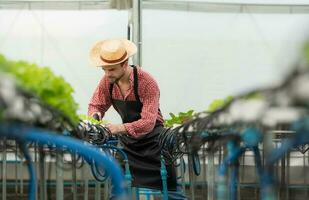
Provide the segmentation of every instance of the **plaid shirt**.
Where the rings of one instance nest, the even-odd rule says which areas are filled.
[[[124,125],[128,133],[134,137],[138,137],[142,135],[146,134],[152,131],[154,127],[157,120],[163,123],[163,118],[161,113],[159,111],[159,101],[160,93],[159,88],[157,83],[152,76],[148,73],[144,71],[139,67],[137,67],[138,81],[138,94],[143,106],[141,114],[141,119],[130,123],[125,123]],[[88,106],[88,115],[91,116],[95,112],[99,112],[104,116],[105,112],[109,109],[112,104],[111,99],[109,92],[109,88],[110,84],[106,76],[103,76],[98,85],[94,93]],[[123,97],[120,90],[119,86],[116,84],[114,84],[112,95],[113,99],[122,100],[135,100],[134,89],[133,85],[134,81],[133,71],[132,69],[130,76],[130,88]]]

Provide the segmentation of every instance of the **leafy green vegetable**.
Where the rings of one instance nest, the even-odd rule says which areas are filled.
[[[38,65],[29,63],[24,61],[15,61],[7,60],[4,56],[0,54],[0,71],[8,73],[14,76],[17,80],[19,85],[27,90],[31,91],[35,94],[45,103],[53,107],[58,110],[70,119],[74,124],[78,123],[79,119],[77,115],[77,110],[78,106],[72,96],[74,91],[72,87],[65,81],[63,77],[57,76],[47,67],[39,67]]]
[[[190,110],[186,112],[179,112],[178,116],[174,115],[176,114],[170,113],[169,113],[171,117],[171,119],[168,119],[164,121],[165,126],[167,127],[171,127],[176,124],[182,124],[192,119],[194,115],[194,110]]]
[[[309,65],[309,42],[308,40],[304,46],[304,56],[307,66]]]
[[[106,124],[107,122],[108,121],[102,120],[99,121],[90,116],[84,115],[79,115],[79,118],[83,120],[86,120],[92,123],[93,124]]]
[[[208,107],[207,112],[213,112],[221,108],[233,100],[233,97],[231,96],[230,96],[226,97],[226,98],[222,100],[223,99],[216,99],[210,103],[210,105]]]
[[[4,120],[3,119],[3,110],[0,109],[0,121]]]
[[[263,98],[262,94],[258,92],[256,92],[248,94],[245,98],[246,100],[255,99],[262,99]]]

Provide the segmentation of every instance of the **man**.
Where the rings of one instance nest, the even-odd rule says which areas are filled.
[[[132,185],[136,187],[143,187],[157,189],[162,189],[162,182],[160,172],[160,149],[158,143],[158,135],[167,131],[163,126],[163,118],[159,106],[159,101],[160,91],[157,83],[151,75],[143,70],[139,67],[128,65],[128,59],[137,52],[137,48],[135,44],[127,40],[121,39],[109,39],[97,42],[91,51],[90,56],[91,61],[94,66],[102,68],[105,73],[94,93],[89,104],[88,111],[88,115],[92,116],[97,115],[102,119],[106,111],[112,106],[121,116],[123,124],[108,124],[107,127],[112,134],[119,135],[120,142],[129,159],[130,170],[133,178]],[[186,199],[178,192],[172,192],[176,190],[176,180],[175,169],[171,165],[167,165],[167,181],[169,193],[169,199]]]

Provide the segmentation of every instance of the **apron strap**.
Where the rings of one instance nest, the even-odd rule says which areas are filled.
[[[136,101],[141,102],[138,94],[138,77],[137,70],[136,66],[132,65],[134,74],[134,92],[136,100]]]
[[[113,102],[112,99],[114,98],[112,98],[113,84],[110,84],[109,91],[111,101]]]

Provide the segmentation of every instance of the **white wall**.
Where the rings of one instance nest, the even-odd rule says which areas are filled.
[[[234,95],[245,90],[278,82],[287,71],[288,67],[294,62],[297,56],[299,46],[305,37],[309,26],[309,15],[303,14],[224,14],[177,11],[143,10],[143,68],[152,73],[157,80],[161,88],[161,106],[164,116],[168,117],[169,112],[178,113],[192,108],[197,111],[204,111],[211,101],[217,98],[223,98],[228,95]],[[95,87],[103,72],[99,69],[91,68],[88,61],[89,50],[96,41],[103,38],[115,37],[126,37],[126,28],[128,17],[128,11],[107,10],[97,11],[56,11],[0,10],[0,52],[12,59],[23,59],[46,66],[50,66],[56,74],[63,75],[75,90],[75,98],[80,105],[80,113],[85,113],[87,109],[87,104]],[[119,122],[119,117],[112,111],[106,118],[113,122]]]
[[[225,14],[190,12],[144,10],[143,30],[144,50],[143,63],[144,67],[155,75],[161,87],[162,97],[162,109],[165,113],[172,112],[186,111],[192,108],[197,111],[206,110],[210,102],[217,98],[221,98],[258,87],[266,86],[278,83],[294,62],[298,54],[298,49],[306,35],[309,24],[309,15],[273,14]]]

